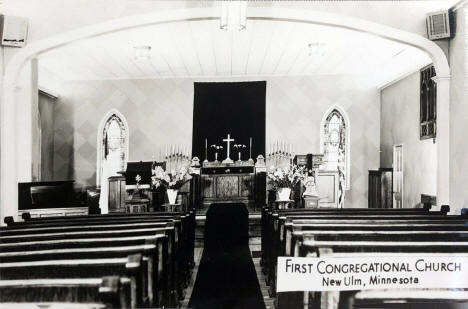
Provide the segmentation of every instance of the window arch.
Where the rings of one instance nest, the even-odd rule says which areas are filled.
[[[350,127],[348,118],[344,110],[337,106],[332,106],[325,114],[321,124],[321,153],[324,153],[323,163],[320,169],[332,171],[338,171],[339,179],[339,204],[342,208],[344,201],[345,190],[349,190],[350,170],[350,159],[350,141],[349,137]]]
[[[97,185],[101,185],[101,178],[103,174],[103,169],[106,162],[106,168],[110,168],[110,174],[116,174],[117,172],[125,170],[128,159],[128,126],[126,121],[122,114],[116,110],[110,110],[102,120],[98,132],[98,149],[97,176],[96,174]]]

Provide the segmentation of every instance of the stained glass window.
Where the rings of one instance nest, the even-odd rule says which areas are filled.
[[[323,140],[324,162],[322,168],[331,171],[338,171],[339,179],[339,203],[342,208],[344,200],[344,195],[346,186],[347,174],[347,132],[347,124],[342,114],[337,109],[333,109],[326,117],[323,129]]]
[[[103,138],[102,157],[102,161],[101,168],[105,167],[109,169],[105,174],[112,175],[117,175],[117,172],[125,170],[126,156],[126,128],[123,122],[117,115],[113,114],[107,121],[104,127]]]

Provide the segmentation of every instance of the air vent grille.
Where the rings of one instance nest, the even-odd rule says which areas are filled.
[[[447,10],[447,11],[436,12],[428,14],[426,21],[427,30],[428,38],[432,40],[437,40],[449,38],[453,38],[453,13]]]

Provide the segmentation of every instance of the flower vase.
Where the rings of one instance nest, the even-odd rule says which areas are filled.
[[[166,193],[167,195],[169,204],[176,204],[177,197],[178,193],[178,190],[174,189],[167,189]]]
[[[282,188],[278,188],[277,193],[276,192],[277,196],[276,197],[277,201],[289,201],[290,199],[291,192],[291,188],[284,187]]]

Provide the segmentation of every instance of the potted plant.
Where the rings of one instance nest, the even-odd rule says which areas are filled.
[[[276,190],[277,194],[277,201],[286,201],[290,199],[291,189],[295,187],[299,183],[304,180],[306,176],[306,172],[305,167],[298,167],[297,165],[293,165],[285,168],[278,168],[272,167],[271,170],[267,173],[267,177],[269,185]]]
[[[158,165],[152,172],[152,185],[156,188],[162,187],[166,188],[166,193],[168,198],[169,204],[175,204],[177,199],[178,191],[182,185],[192,178],[189,172],[189,168],[182,168],[177,171],[166,172]]]

